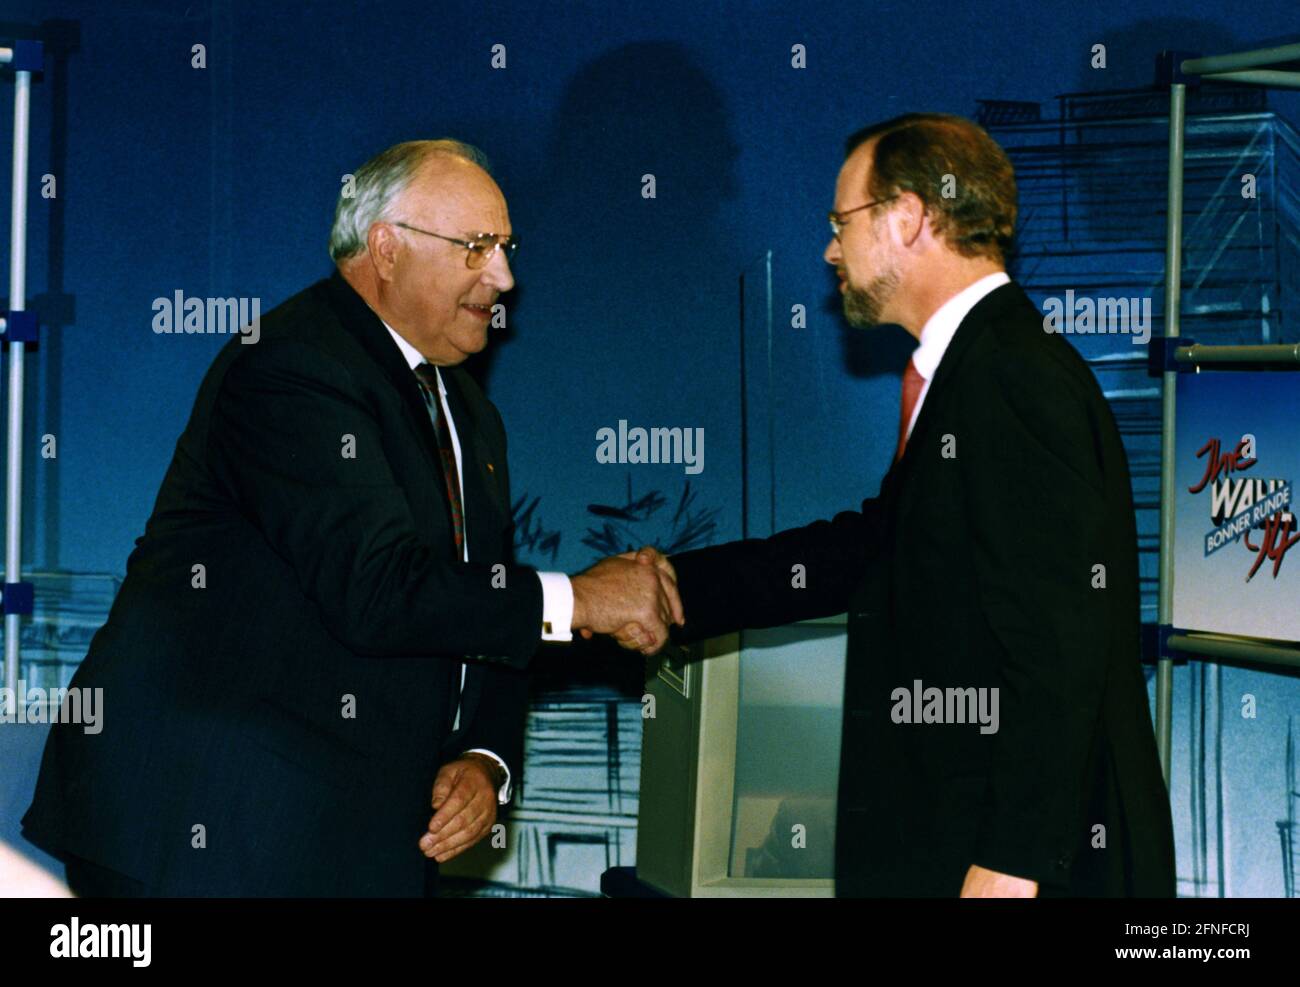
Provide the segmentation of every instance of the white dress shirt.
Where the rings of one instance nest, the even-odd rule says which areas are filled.
[[[950,298],[934,312],[923,327],[918,346],[910,358],[924,381],[907,428],[909,438],[935,373],[958,327],[976,304],[995,289],[1011,281],[1005,270],[988,275],[972,283]]]
[[[571,584],[566,574],[555,572],[537,572],[543,590],[543,617],[542,640],[572,641],[571,625],[574,602]],[[437,371],[439,396],[448,425],[457,468],[462,504],[464,497],[463,471],[461,464],[461,449],[454,419],[446,399],[446,392],[440,371]],[[426,361],[423,355],[384,321],[385,326],[413,371],[416,366]],[[487,749],[473,749],[464,753],[478,752],[489,756],[501,766],[506,778],[498,793],[498,804],[506,804],[511,796],[511,777],[509,769],[498,755]],[[464,534],[462,560],[468,561],[468,530]],[[467,666],[462,661],[460,687],[463,692]],[[460,706],[458,695],[454,730],[459,728]]]

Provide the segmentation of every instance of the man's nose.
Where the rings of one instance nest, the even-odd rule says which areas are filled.
[[[488,265],[484,268],[483,281],[499,293],[509,292],[514,287],[514,281],[510,267],[504,251],[497,249]]]
[[[823,254],[824,259],[828,264],[838,267],[842,257],[841,245],[837,237],[832,236]]]

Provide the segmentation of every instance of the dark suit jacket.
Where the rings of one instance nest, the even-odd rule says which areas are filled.
[[[379,319],[337,273],[284,302],[262,319],[260,342],[229,341],[208,371],[108,619],[70,684],[103,690],[103,732],[90,736],[74,725],[55,725],[47,742],[33,803],[23,821],[29,839],[54,853],[79,856],[133,877],[163,895],[421,895],[427,862],[416,845],[429,820],[432,782],[440,765],[472,747],[491,749],[520,777],[528,663],[539,642],[543,596],[534,570],[513,566],[506,437],[499,414],[464,370],[442,371],[461,446],[469,563],[455,562],[451,521],[433,429],[415,377]],[[451,730],[463,656],[470,658],[459,731]]]
[[[674,556],[690,639],[848,612],[848,642],[836,841],[836,887],[840,896],[956,896],[970,864],[1039,881],[1043,894],[1173,896],[1174,860],[1170,811],[1158,761],[1142,670],[1135,518],[1126,458],[1111,411],[1087,365],[1067,341],[1043,331],[1041,314],[1014,282],[984,296],[959,326],[935,374],[903,456],[860,510],[777,534]],[[911,690],[918,679],[924,688],[999,688],[999,730],[986,735],[970,723],[895,723],[895,688]],[[806,589],[792,586],[793,566],[806,566]]]

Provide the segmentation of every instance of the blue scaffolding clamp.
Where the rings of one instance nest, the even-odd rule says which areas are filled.
[[[1181,655],[1178,650],[1170,650],[1169,641],[1171,637],[1184,635],[1188,633],[1187,629],[1177,627],[1171,624],[1158,624],[1157,629],[1156,658],[1172,659],[1175,664],[1185,664],[1187,660],[1186,655]]]
[[[1201,79],[1200,74],[1188,74],[1183,72],[1182,65],[1184,61],[1201,57],[1203,53],[1177,50],[1162,50],[1157,57],[1156,84],[1162,86],[1177,84],[1187,85],[1194,88],[1199,86]]]
[[[37,342],[39,338],[39,321],[37,313],[33,310],[13,310],[4,312],[0,320],[0,340],[11,343],[26,342]]]
[[[43,42],[33,40],[15,40],[12,45],[12,56],[9,63],[11,68],[15,71],[26,71],[34,73],[43,72]]]
[[[1197,345],[1195,339],[1185,336],[1154,336],[1148,341],[1147,358],[1148,367],[1147,371],[1149,376],[1158,377],[1167,372],[1193,372],[1197,368],[1191,363],[1179,364],[1176,360],[1176,349]]]
[[[3,590],[0,594],[0,612],[6,615],[29,615],[33,614],[34,596],[34,583],[25,581],[13,583],[7,582],[3,584]]]

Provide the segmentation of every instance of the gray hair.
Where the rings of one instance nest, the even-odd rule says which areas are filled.
[[[329,240],[330,257],[337,262],[365,251],[370,225],[389,218],[394,202],[407,187],[420,165],[436,154],[467,160],[486,171],[490,170],[486,156],[477,147],[452,139],[410,141],[396,144],[373,157],[356,170],[351,188],[340,193]]]

